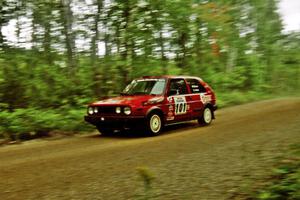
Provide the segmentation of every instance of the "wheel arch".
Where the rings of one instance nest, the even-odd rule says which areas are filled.
[[[146,114],[146,117],[149,117],[151,115],[149,114],[155,113],[159,114],[162,119],[163,123],[165,119],[164,118],[164,113],[162,109],[158,107],[153,107],[149,109]]]

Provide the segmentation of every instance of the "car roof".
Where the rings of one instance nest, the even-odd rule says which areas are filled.
[[[162,78],[169,79],[177,79],[181,78],[186,79],[193,79],[202,80],[201,78],[193,76],[179,75],[181,76],[175,75],[162,75],[160,76],[145,76],[138,78],[141,79],[158,79]]]

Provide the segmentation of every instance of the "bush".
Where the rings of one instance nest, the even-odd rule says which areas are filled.
[[[217,103],[220,108],[232,105],[236,105],[245,103],[269,98],[270,96],[266,94],[258,92],[253,91],[245,92],[240,91],[236,90],[231,90],[233,91],[216,91],[217,97]]]
[[[48,110],[42,109],[29,108],[27,109],[17,109],[13,112],[3,111],[0,114],[0,137],[7,138],[12,140],[28,138],[28,139],[32,138],[29,136],[36,137],[47,136],[50,132],[55,130],[59,131],[70,132],[75,132],[86,131],[90,130],[90,126],[83,122],[83,118],[85,111],[83,108],[79,109],[72,109],[68,108]]]

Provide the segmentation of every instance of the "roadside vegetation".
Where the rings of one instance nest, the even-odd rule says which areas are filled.
[[[0,133],[1,131],[0,139],[17,140],[26,140],[33,139],[41,137],[46,137],[55,134],[55,131],[60,134],[68,135],[76,133],[85,132],[93,129],[89,126],[83,122],[83,117],[86,111],[85,108],[74,109],[68,108],[62,108],[59,110],[52,110],[29,108],[23,108],[17,109],[12,112],[6,111],[8,110],[3,110],[0,115]]]
[[[261,200],[300,200],[300,143],[291,145],[284,157],[278,158],[271,158],[275,160],[278,159],[277,163],[273,166],[271,175],[264,177],[264,179],[259,180],[246,188],[241,189],[236,191],[233,196],[230,197],[230,199],[234,199]],[[153,183],[155,177],[151,171],[146,167],[141,167],[137,169],[137,171],[141,180],[144,184],[144,190],[141,190],[141,194],[137,195],[135,199],[152,199],[152,197],[159,196],[153,190],[151,186]]]
[[[142,166],[144,167],[138,167],[137,170],[138,174],[140,178],[143,183],[144,189],[141,194],[137,194],[134,199],[139,200],[148,200],[152,199],[152,196],[156,194],[153,192],[152,183],[155,178],[154,174],[152,173],[148,167]]]
[[[265,178],[257,181],[247,188],[241,189],[234,194],[234,199],[260,200],[296,200],[300,199],[300,143],[297,143],[290,146],[286,151],[285,155],[279,158],[271,158],[277,161],[271,169],[271,173],[265,176]]]
[[[101,0],[82,1],[78,0],[53,1],[13,0],[5,0],[0,3],[0,138],[12,140],[26,138],[33,138],[50,134],[54,131],[66,133],[77,133],[91,130],[90,126],[82,121],[86,110],[85,106],[90,102],[110,96],[116,96],[131,79],[141,76],[169,74],[174,75],[192,75],[201,77],[214,88],[217,94],[219,107],[233,105],[268,98],[299,94],[300,82],[300,36],[300,32],[284,33],[280,16],[277,12],[277,0],[264,1],[200,1],[182,0],[178,1],[168,0],[159,1],[137,0],[122,1],[118,0],[107,1]],[[10,36],[4,31],[9,26],[14,36]]]
[[[270,177],[265,187],[258,190],[257,194],[252,198],[262,200],[281,200],[285,199],[290,200],[296,200],[300,199],[300,144],[296,144],[298,145],[293,145],[289,157],[283,159],[273,171],[273,176]]]

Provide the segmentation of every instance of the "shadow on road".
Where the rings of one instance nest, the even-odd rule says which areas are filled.
[[[122,139],[137,138],[141,138],[150,137],[144,131],[140,130],[128,130],[126,131],[115,131],[113,134],[109,135],[101,135],[100,133],[95,135],[88,136],[88,137],[93,138],[115,138]],[[189,121],[191,122],[187,122],[170,125],[166,126],[161,133],[161,135],[171,134],[175,132],[179,132],[190,129],[194,128],[199,127],[199,124],[198,123],[194,121]]]

